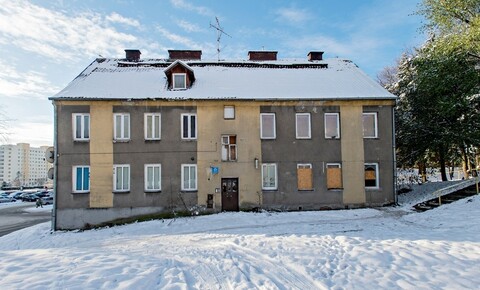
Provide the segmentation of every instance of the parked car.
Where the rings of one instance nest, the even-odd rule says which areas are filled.
[[[20,195],[24,193],[23,191],[17,191],[10,193],[9,196],[10,197],[15,199],[16,200],[20,199]]]
[[[16,201],[15,199],[8,196],[2,195],[0,197],[0,203],[14,202]]]
[[[53,196],[46,196],[42,198],[43,205],[53,204]]]
[[[33,193],[25,195],[22,195],[22,198],[21,198],[23,202],[33,202],[37,200],[39,198],[40,198],[37,194]]]

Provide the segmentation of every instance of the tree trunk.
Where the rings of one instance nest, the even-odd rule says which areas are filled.
[[[464,177],[464,179],[468,179],[468,157],[466,151],[465,146],[460,146],[460,148],[462,156],[462,165]]]
[[[445,154],[443,148],[440,148],[439,153],[439,159],[441,175],[442,181],[448,181],[447,175],[446,172],[446,165]]]
[[[426,166],[425,162],[421,161],[418,165],[419,169],[419,173],[421,177],[422,183],[425,183],[427,180],[426,170]]]

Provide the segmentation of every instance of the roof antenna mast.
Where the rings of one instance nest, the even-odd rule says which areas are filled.
[[[231,37],[230,35],[226,33],[220,25],[218,18],[219,17],[215,17],[216,21],[216,25],[212,25],[210,22],[210,28],[213,28],[217,30],[217,60],[220,61],[220,53],[221,49],[220,48],[220,43],[221,37],[224,33],[227,36]]]

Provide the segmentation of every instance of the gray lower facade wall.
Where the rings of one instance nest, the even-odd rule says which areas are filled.
[[[136,217],[153,214],[165,214],[169,213],[191,211],[197,204],[197,193],[180,193],[176,195],[168,198],[172,200],[165,206],[154,206],[132,207],[95,208],[61,208],[56,210],[56,230],[61,230],[84,229],[89,228],[120,219]]]

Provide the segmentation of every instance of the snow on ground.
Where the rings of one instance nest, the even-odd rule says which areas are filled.
[[[477,289],[480,282],[480,196],[475,196],[423,213],[412,212],[408,206],[371,209],[307,212],[273,213],[224,213],[206,216],[153,221],[88,231],[50,232],[50,223],[45,223],[12,233],[0,238],[0,289],[390,289]],[[406,195],[413,195],[434,186],[426,184]]]

